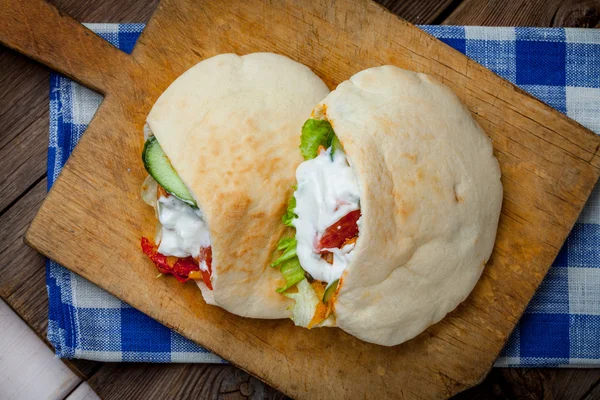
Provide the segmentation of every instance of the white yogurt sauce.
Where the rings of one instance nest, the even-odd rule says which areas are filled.
[[[158,252],[167,256],[186,257],[191,256],[195,258],[199,256],[200,248],[210,247],[210,237],[207,225],[203,218],[201,210],[195,209],[173,196],[166,197],[162,196],[158,199],[158,217],[162,227]],[[202,262],[201,269],[206,270],[206,265]]]
[[[340,249],[326,249],[334,254],[333,264],[329,264],[316,252],[315,247],[325,230],[350,212],[359,209],[360,192],[357,179],[343,151],[335,151],[332,161],[330,148],[313,159],[305,161],[299,165],[296,171],[296,175],[298,186],[294,194],[296,201],[296,207],[294,211],[298,217],[291,222],[296,229],[297,253],[301,265],[314,279],[329,283],[339,279],[351,258],[351,252],[354,248],[354,244],[349,244]]]

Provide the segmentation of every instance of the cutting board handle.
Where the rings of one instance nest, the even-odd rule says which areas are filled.
[[[5,45],[62,73],[101,93],[109,93],[112,82],[117,82],[114,78],[118,71],[132,64],[132,57],[122,52],[67,15],[43,0],[0,0],[0,43]]]

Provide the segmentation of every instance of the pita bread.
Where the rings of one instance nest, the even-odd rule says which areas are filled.
[[[431,325],[439,321],[469,295],[478,280],[493,249],[502,200],[499,164],[494,156],[491,142],[456,95],[447,87],[427,75],[415,73],[391,66],[363,70],[341,84],[314,109],[314,117],[328,119],[343,146],[356,173],[361,191],[361,217],[360,231],[352,259],[341,277],[334,305],[337,326],[362,340],[383,345],[396,345],[414,337]]]
[[[222,54],[203,61],[180,76],[158,99],[147,118],[147,123],[181,178],[195,196],[209,226],[212,248],[212,276],[213,294],[204,286],[205,299],[235,314],[257,318],[289,318],[288,306],[294,302],[275,292],[285,284],[278,269],[270,267],[278,240],[285,232],[280,220],[292,191],[295,167],[303,160],[298,151],[300,129],[315,105],[329,93],[325,84],[307,67],[283,56],[270,53],[255,53],[240,57],[234,54]]]

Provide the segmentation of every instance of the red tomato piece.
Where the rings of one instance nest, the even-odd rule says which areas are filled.
[[[346,240],[358,235],[358,227],[357,222],[361,215],[360,210],[356,210],[347,214],[331,226],[326,229],[316,247],[317,252],[321,252],[322,249],[327,248],[341,248]]]
[[[199,267],[195,260],[191,257],[184,258],[178,258],[173,265],[171,274],[177,279],[181,282],[185,282],[190,279],[189,276],[191,271],[198,271]]]
[[[195,271],[201,271],[204,282],[212,291],[212,286],[210,280],[210,275],[212,259],[211,248],[203,249],[203,254],[205,254],[206,261],[209,271],[207,272],[200,270],[198,263],[191,257],[182,258],[168,257],[158,252],[157,246],[147,238],[143,237],[141,240],[141,246],[143,251],[155,265],[161,274],[171,274],[179,281],[183,283],[190,279],[189,276],[190,272]]]
[[[207,287],[211,290],[213,290],[212,284],[210,278],[212,274],[212,249],[209,245],[209,247],[200,249],[200,259],[206,263],[208,271],[201,270],[203,280]]]

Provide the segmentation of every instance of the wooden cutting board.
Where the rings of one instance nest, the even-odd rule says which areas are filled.
[[[599,138],[575,122],[538,101],[446,45],[367,0],[341,0],[330,3],[305,0],[255,0],[225,1],[163,0],[129,57],[41,0],[1,0],[0,41],[105,94],[104,101],[27,233],[28,244],[147,314],[211,350],[291,396],[304,399],[357,398],[444,398],[479,382],[488,371],[559,250],[600,174]],[[505,196],[495,249],[481,279],[471,296],[446,318],[406,344],[390,348],[364,343],[337,329],[306,330],[294,327],[291,321],[246,320],[205,304],[194,284],[181,285],[172,278],[155,279],[156,271],[139,249],[140,236],[154,234],[153,212],[140,200],[139,189],[145,175],[140,159],[144,119],[156,99],[178,75],[203,59],[224,52],[243,54],[260,51],[281,53],[309,66],[332,88],[359,70],[387,63],[434,75],[456,91],[494,142],[495,153],[501,164]]]

